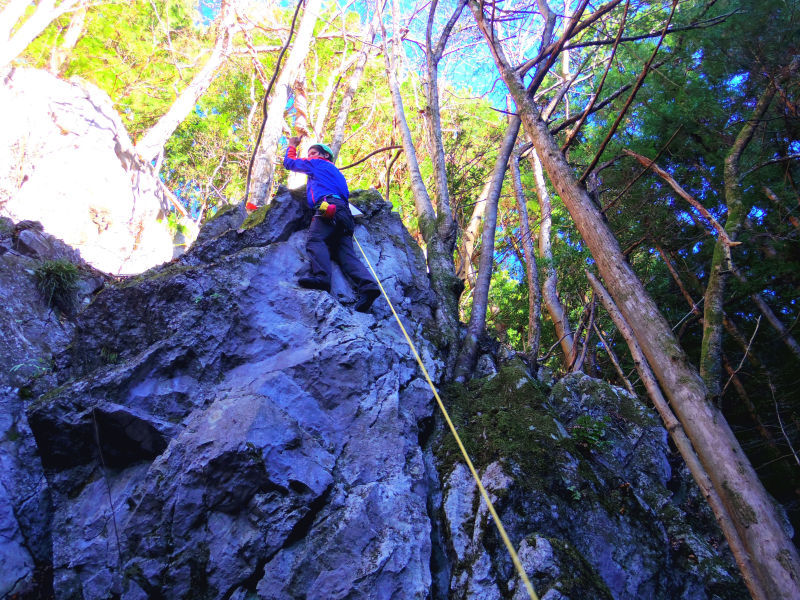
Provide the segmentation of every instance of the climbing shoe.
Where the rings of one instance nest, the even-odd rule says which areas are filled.
[[[365,313],[369,312],[370,307],[380,294],[379,289],[369,289],[360,293],[355,306],[355,310],[359,312]]]
[[[321,290],[329,292],[330,290],[330,284],[321,278],[308,276],[306,277],[302,277],[298,279],[298,284],[302,287],[308,289],[312,289]]]

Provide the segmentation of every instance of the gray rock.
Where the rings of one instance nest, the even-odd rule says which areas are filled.
[[[665,432],[652,410],[623,390],[578,373],[561,379],[544,402],[533,379],[520,386],[524,371],[510,363],[491,378],[470,384],[467,400],[454,395],[452,410],[471,419],[471,425],[460,421],[463,435],[481,435],[492,448],[502,442],[509,450],[502,460],[476,466],[537,593],[546,598],[686,599],[747,598],[747,594],[711,514],[702,503],[686,503],[686,493],[695,499],[698,492],[685,470],[673,470]],[[504,597],[517,600],[528,597],[472,480],[465,467],[455,463],[444,483],[444,540],[450,560],[450,598]],[[496,419],[483,419],[481,393],[491,393],[498,419],[505,419],[500,429]]]
[[[478,378],[482,378],[490,376],[497,372],[497,368],[494,361],[490,355],[486,354],[482,354],[478,359],[474,372],[474,376]]]
[[[72,349],[58,376],[65,382],[29,406],[28,414],[54,491],[54,585],[60,597],[106,598],[114,592],[133,598],[159,593],[171,598],[223,598],[245,594],[272,597],[426,598],[430,587],[431,524],[427,513],[428,479],[418,438],[420,423],[432,416],[432,396],[387,306],[377,306],[371,315],[352,311],[355,294],[337,269],[331,294],[298,288],[295,278],[304,271],[307,211],[286,191],[259,215],[221,215],[213,233],[201,233],[194,247],[177,261],[102,291],[78,318]],[[435,377],[441,366],[423,332],[433,322],[424,261],[397,217],[385,205],[375,208],[355,232]]]
[[[30,429],[25,409],[26,402],[54,386],[56,382],[55,367],[58,357],[68,347],[75,325],[57,310],[49,308],[36,286],[35,272],[44,260],[67,259],[78,265],[80,277],[77,293],[79,299],[84,298],[103,282],[103,278],[82,261],[76,251],[43,231],[40,224],[34,222],[14,223],[7,219],[0,219],[0,248],[7,250],[0,253],[0,347],[0,508],[0,598],[8,594],[47,593],[46,579],[52,562],[52,513],[51,494],[41,462],[41,455]]]
[[[3,593],[36,594],[66,599],[147,598],[524,598],[525,592],[468,469],[450,452],[429,389],[383,297],[368,314],[355,313],[351,283],[335,268],[331,293],[300,289],[295,279],[307,270],[305,243],[309,215],[298,193],[283,189],[269,206],[248,216],[239,206],[209,221],[190,250],[172,262],[103,288],[70,321],[46,306],[36,291],[32,273],[38,261],[14,249],[16,226],[0,219],[0,320],[5,334],[0,339],[0,552]],[[594,598],[732,599],[746,597],[715,524],[685,470],[672,463],[664,431],[652,411],[626,392],[576,373],[548,388],[516,357],[507,352],[498,371],[444,397],[475,456],[481,478],[536,589],[547,600]],[[433,315],[435,307],[422,254],[389,206],[373,191],[354,193],[353,202],[363,210],[355,234],[435,381],[442,379]],[[86,295],[96,274],[82,271]]]

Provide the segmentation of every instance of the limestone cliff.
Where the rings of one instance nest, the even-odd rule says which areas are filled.
[[[31,69],[12,69],[0,75],[0,133],[0,214],[15,221],[29,220],[41,222],[49,234],[55,235],[75,248],[88,263],[107,273],[124,274],[138,273],[169,260],[184,249],[175,245],[165,217],[171,207],[170,194],[149,164],[138,156],[120,117],[109,96],[98,88],[85,82],[61,80],[46,71]],[[196,226],[185,218],[180,224],[195,233]]]
[[[247,217],[234,207],[205,224],[193,248],[179,259],[135,277],[109,282],[96,293],[96,274],[84,269],[74,318],[49,308],[34,287],[34,272],[44,255],[20,250],[17,228],[7,224],[0,240],[0,314],[4,335],[1,438],[0,594],[34,598],[264,598],[521,598],[523,593],[489,519],[435,412],[432,396],[384,299],[379,299],[369,315],[355,312],[352,288],[337,269],[331,294],[299,288],[294,281],[305,270],[306,213],[302,199],[283,189],[270,205]],[[673,460],[664,432],[649,409],[620,390],[579,375],[552,384],[533,379],[522,362],[508,354],[483,358],[487,376],[464,387],[443,386],[444,394],[535,586],[543,598],[746,598],[722,542],[694,487]],[[441,379],[431,296],[423,256],[396,216],[375,192],[355,193],[353,201],[364,213],[355,232],[434,378]]]

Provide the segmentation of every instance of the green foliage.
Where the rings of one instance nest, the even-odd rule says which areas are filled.
[[[34,359],[28,359],[20,363],[13,365],[10,369],[11,374],[24,371],[33,376],[38,376],[48,371],[49,367],[44,359],[40,358]]]
[[[101,347],[100,354],[101,360],[103,364],[117,364],[119,361],[119,353],[115,351],[109,349],[105,347]]]
[[[91,5],[87,10],[85,25],[80,38],[61,69],[60,75],[66,78],[77,76],[90,82],[105,90],[117,104],[124,123],[133,139],[149,128],[169,107],[182,87],[202,64],[195,64],[202,48],[210,46],[207,30],[195,24],[195,0],[111,0]],[[72,15],[68,14],[52,24],[27,50],[26,59],[35,66],[43,67],[48,63],[52,50],[62,40]]]
[[[487,311],[487,327],[491,328],[498,336],[500,340],[508,344],[516,350],[523,351],[527,333],[528,317],[528,291],[527,284],[511,277],[508,271],[498,269],[493,272],[489,296],[489,303]]]
[[[175,212],[170,212],[168,216],[166,221],[167,227],[173,237],[180,233],[182,234],[186,233],[187,229],[185,225],[180,222],[180,216]]]
[[[56,307],[67,313],[74,308],[79,279],[79,272],[76,265],[65,259],[43,261],[35,270],[34,275],[37,288],[49,307]]]
[[[728,218],[724,175],[726,157],[769,82],[779,81],[795,53],[785,51],[800,44],[797,4],[770,0],[762,4],[725,0],[713,4],[687,3],[677,14],[677,25],[726,14],[721,24],[669,37],[659,57],[662,63],[648,78],[602,159],[616,159],[603,173],[598,199],[603,206],[616,202],[605,214],[629,261],[673,327],[685,351],[697,363],[704,325],[691,311],[685,295],[702,308],[716,236],[707,221],[656,174],[646,173],[629,186],[644,170],[639,163],[622,155],[623,148],[654,159],[696,200],[704,205],[723,226]],[[793,501],[798,477],[789,444],[800,440],[797,424],[800,413],[796,383],[797,361],[761,320],[750,295],[759,292],[796,337],[800,299],[798,242],[800,233],[789,219],[797,214],[798,161],[785,159],[796,152],[800,121],[797,115],[798,90],[796,74],[785,80],[740,160],[740,190],[748,216],[732,254],[733,262],[748,280],[744,284],[730,276],[724,301],[728,322],[740,330],[748,350],[726,333],[723,352],[734,369],[739,363],[738,384],[728,384],[721,407],[756,466],[770,464],[759,472],[769,490],[783,501]],[[577,165],[585,164],[594,154],[625,96],[610,110],[593,118],[569,156]],[[609,91],[634,78],[648,52],[647,45],[626,44],[619,53],[606,85]],[[633,366],[618,336],[614,344],[626,371]],[[675,282],[663,259],[669,259],[681,283]]]
[[[610,417],[604,417],[598,420],[588,415],[580,415],[576,420],[574,425],[569,430],[570,434],[579,446],[589,450],[603,450],[607,449],[611,446],[611,442],[604,439],[606,434],[606,428],[611,425]]]
[[[220,72],[205,95],[199,100],[194,110],[173,134],[166,144],[162,176],[169,187],[180,191],[181,200],[192,209],[211,208],[222,199],[243,198],[252,143],[257,133],[258,115],[250,115],[253,100],[263,93],[259,84],[251,79],[249,63],[242,60],[231,60]],[[254,95],[251,99],[251,85]]]

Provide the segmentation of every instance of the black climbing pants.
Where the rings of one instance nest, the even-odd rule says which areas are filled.
[[[359,259],[355,252],[352,240],[352,236],[355,226],[353,218],[345,204],[336,202],[337,210],[334,219],[328,219],[319,215],[314,216],[311,223],[306,248],[309,255],[311,266],[311,275],[324,281],[329,285],[331,280],[331,257],[337,261],[344,273],[355,283],[359,294],[372,289],[378,289],[376,282],[369,272]]]

